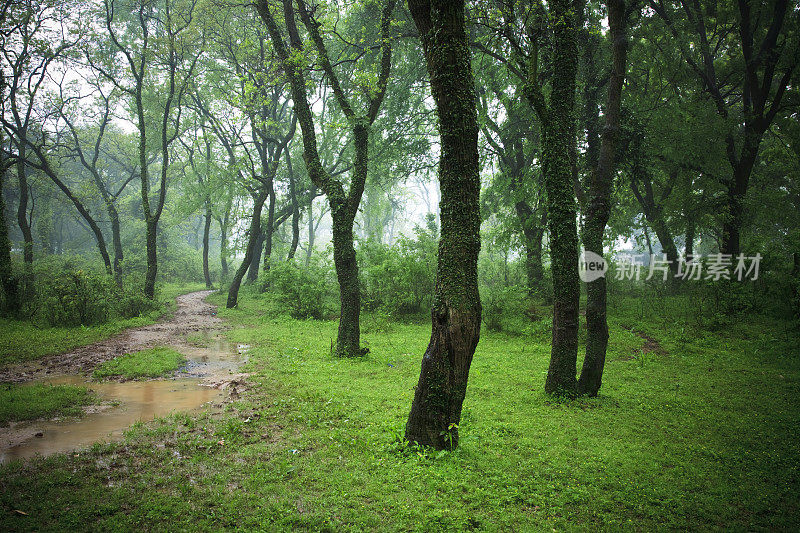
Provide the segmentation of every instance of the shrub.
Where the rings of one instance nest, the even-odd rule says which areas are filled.
[[[292,261],[276,261],[271,263],[269,270],[261,275],[261,282],[265,291],[278,302],[281,308],[294,318],[311,318],[320,319],[331,313],[332,283],[332,271],[330,265],[324,261],[317,258],[306,267]]]
[[[393,316],[413,314],[432,306],[436,266],[437,241],[435,229],[415,227],[416,239],[411,239],[401,235],[396,244],[390,246],[374,242],[367,242],[359,248],[359,264],[361,268],[362,299],[365,309],[377,311]]]
[[[109,276],[88,270],[72,268],[65,264],[63,271],[54,272],[46,267],[50,265],[39,265],[36,281],[35,309],[50,326],[94,325],[106,322],[112,309],[111,305],[114,286]]]

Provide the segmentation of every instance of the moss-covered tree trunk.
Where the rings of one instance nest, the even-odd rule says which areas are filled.
[[[248,243],[246,248],[245,255],[231,282],[228,293],[226,308],[234,308],[238,302],[238,295],[241,284],[253,259],[254,253],[258,246],[258,242],[261,226],[261,215],[267,196],[267,192],[262,188],[254,199],[253,211],[249,231]]]
[[[205,283],[207,288],[211,288],[212,286],[209,265],[209,252],[210,230],[212,219],[211,203],[209,198],[207,198],[206,204],[203,237],[203,271]]]
[[[603,256],[603,236],[609,219],[611,207],[611,196],[617,140],[620,127],[620,113],[622,89],[626,68],[627,51],[624,18],[625,10],[624,0],[607,0],[607,5],[612,46],[612,61],[607,102],[604,112],[605,121],[596,165],[589,178],[588,202],[583,233],[584,249]],[[587,284],[587,303],[586,312],[587,336],[585,357],[578,383],[578,393],[596,397],[601,386],[608,341],[606,278],[601,277]]]
[[[33,240],[31,228],[28,218],[28,201],[29,189],[27,177],[27,165],[25,161],[26,154],[25,141],[23,137],[20,141],[18,157],[16,166],[17,172],[19,195],[17,214],[17,221],[23,237],[23,257],[26,267],[28,271],[33,262]],[[23,131],[21,135],[26,135]]]
[[[340,293],[340,316],[336,346],[336,355],[342,357],[356,356],[361,354],[360,339],[360,297],[359,274],[353,237],[353,224],[352,219],[347,212],[346,206],[337,206],[332,209],[332,224],[334,256],[334,262]]]
[[[8,233],[8,229],[5,216],[5,203],[3,193],[3,189],[6,172],[6,161],[0,154],[0,286],[3,292],[3,303],[2,314],[16,314],[19,308],[19,299],[17,279],[14,276],[11,257],[11,242]]]
[[[480,247],[478,132],[473,75],[471,69],[468,37],[466,32],[463,1],[409,0],[408,4],[422,41],[433,96],[436,103],[441,143],[439,178],[441,193],[441,224],[431,339],[423,357],[419,380],[405,430],[406,439],[441,449],[456,447],[458,441],[458,430],[471,362],[479,339],[481,311],[477,280],[477,260]]]
[[[550,253],[552,265],[554,308],[551,356],[545,387],[547,393],[575,394],[577,387],[576,373],[577,367],[579,289],[578,266],[578,243],[576,219],[576,203],[573,182],[573,158],[576,147],[574,120],[576,77],[578,51],[577,42],[579,2],[568,0],[555,0],[550,4],[551,26],[553,33],[552,82],[547,120],[542,127],[543,161],[544,180],[548,198],[548,225],[550,237]]]

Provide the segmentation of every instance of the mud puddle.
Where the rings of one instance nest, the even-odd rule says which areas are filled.
[[[89,355],[88,359],[105,359],[113,353],[143,349],[156,342],[179,351],[187,357],[187,364],[170,379],[116,382],[93,382],[86,374],[95,366],[81,368],[84,374],[74,374],[72,365],[51,365],[67,372],[36,372],[25,382],[83,386],[92,389],[104,404],[89,408],[88,414],[79,419],[22,422],[0,429],[0,464],[15,459],[72,451],[101,441],[119,440],[132,424],[177,412],[194,412],[209,404],[219,406],[225,398],[237,396],[247,375],[239,373],[239,368],[246,360],[249,346],[232,344],[218,337],[215,326],[221,321],[213,316],[213,307],[201,301],[209,292],[179,296],[177,313],[169,322],[126,332],[113,339],[80,349],[81,354]]]

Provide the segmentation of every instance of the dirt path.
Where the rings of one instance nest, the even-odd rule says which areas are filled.
[[[0,370],[0,382],[18,383],[60,374],[88,374],[99,364],[122,354],[137,351],[159,345],[181,346],[186,345],[186,334],[196,332],[205,332],[220,328],[223,321],[216,316],[216,307],[203,300],[214,291],[207,290],[181,295],[176,298],[177,310],[168,320],[151,325],[126,330],[105,340],[64,353],[45,357],[36,361],[12,365]]]

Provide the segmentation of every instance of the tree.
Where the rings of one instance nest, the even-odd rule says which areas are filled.
[[[441,191],[441,229],[432,320],[431,339],[423,357],[419,380],[405,430],[406,439],[442,449],[455,447],[458,443],[458,430],[471,362],[479,340],[481,317],[481,308],[477,279],[477,262],[480,244],[478,129],[473,76],[470,61],[469,44],[465,24],[463,1],[425,0],[408,0],[409,7],[420,36],[438,116],[441,145],[439,180]]]
[[[144,287],[145,296],[153,300],[155,293],[155,284],[158,267],[157,250],[158,225],[166,198],[170,164],[170,147],[181,132],[181,107],[200,55],[197,51],[198,43],[204,37],[194,31],[193,18],[196,0],[162,0],[150,0],[137,3],[130,13],[119,14],[117,0],[105,0],[103,21],[114,53],[105,58],[105,65],[95,59],[91,61],[92,66],[130,99],[139,135],[139,171],[143,212],[146,228],[147,268]],[[150,171],[148,161],[148,141],[152,143],[150,129],[157,131],[160,168],[158,180],[158,193],[153,204],[151,198]],[[147,124],[151,111],[145,109],[145,103],[150,104],[153,89],[165,95],[158,105],[157,124]],[[125,75],[116,71],[120,69],[113,62],[121,58]],[[159,70],[163,71],[164,76],[159,75]]]
[[[582,235],[585,249],[602,257],[605,229],[610,216],[612,184],[615,171],[616,150],[620,127],[620,113],[622,98],[622,91],[626,70],[627,51],[626,22],[627,13],[624,0],[607,0],[609,31],[612,51],[610,75],[607,100],[604,112],[605,123],[602,131],[597,163],[588,180],[587,204]],[[609,335],[607,322],[606,281],[603,276],[587,283],[587,301],[586,312],[587,336],[585,357],[578,383],[578,393],[593,396],[597,395],[602,383],[602,377]]]
[[[391,15],[395,1],[389,0],[383,5],[380,21],[380,62],[378,78],[374,90],[364,90],[362,99],[365,109],[360,112],[346,95],[332,66],[326,45],[319,30],[320,24],[302,0],[297,1],[298,11],[315,45],[322,68],[332,88],[335,98],[351,129],[354,149],[353,172],[349,189],[346,193],[343,183],[332,176],[322,165],[317,144],[313,113],[309,105],[302,65],[304,61],[304,48],[296,25],[294,9],[291,0],[283,0],[284,19],[292,53],[291,58],[267,0],[260,0],[257,4],[258,12],[266,24],[276,51],[282,62],[291,87],[292,98],[303,136],[304,158],[308,174],[315,186],[324,191],[330,205],[333,222],[334,261],[340,290],[340,318],[335,351],[340,356],[356,356],[363,353],[360,344],[360,293],[358,273],[353,237],[353,226],[367,177],[368,149],[371,128],[377,116],[385,94],[391,65],[391,47],[389,37]]]
[[[525,96],[535,110],[540,122],[542,142],[542,167],[548,200],[547,205],[554,307],[551,357],[545,387],[547,393],[575,394],[577,390],[576,372],[577,368],[579,287],[578,272],[578,244],[576,220],[576,201],[574,189],[574,167],[576,155],[575,114],[575,97],[578,56],[577,40],[584,6],[582,0],[555,0],[549,5],[548,30],[552,35],[550,96],[546,99],[541,89],[538,67],[539,63],[538,36],[531,35],[532,50],[528,59],[527,77],[523,88]],[[538,16],[541,21],[544,16],[540,4]]]
[[[698,1],[680,0],[677,5],[667,5],[661,0],[650,0],[649,5],[666,26],[673,39],[672,46],[678,49],[687,66],[710,100],[720,118],[724,121],[726,130],[721,137],[731,173],[722,179],[726,194],[720,251],[725,254],[737,255],[740,251],[745,202],[750,180],[765,132],[784,110],[782,103],[798,63],[797,10],[790,10],[788,0],[773,0],[766,2],[738,0],[735,11],[729,3],[701,5]]]

